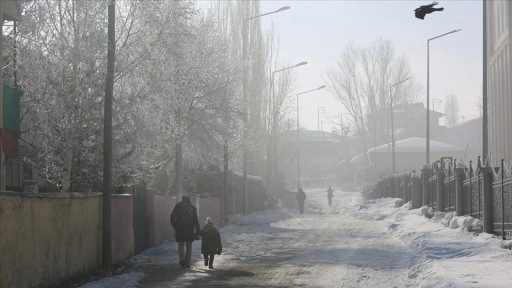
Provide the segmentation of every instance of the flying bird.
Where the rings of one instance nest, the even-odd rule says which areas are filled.
[[[415,9],[415,17],[423,20],[426,14],[429,14],[434,12],[435,11],[442,11],[445,9],[441,7],[439,8],[435,8],[433,7],[439,3],[437,2],[433,2],[432,4],[420,6],[420,7]]]

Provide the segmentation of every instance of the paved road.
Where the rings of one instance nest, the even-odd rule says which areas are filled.
[[[278,220],[272,223],[265,223],[227,227],[223,241],[226,247],[225,252],[216,262],[216,270],[205,269],[197,255],[194,267],[189,270],[180,269],[178,265],[166,263],[147,265],[140,268],[146,275],[141,281],[141,287],[159,288],[164,287],[373,287],[415,287],[407,281],[407,272],[412,264],[414,256],[410,249],[397,240],[390,237],[385,231],[386,224],[379,221],[368,221],[354,218],[346,210],[355,193],[336,193],[332,208],[327,206],[326,191],[306,191],[308,198],[308,209],[304,215],[295,214],[290,218]]]

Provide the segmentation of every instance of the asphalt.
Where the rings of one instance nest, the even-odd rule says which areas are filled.
[[[327,203],[317,203],[324,198],[322,194],[309,194],[309,208],[304,215],[296,214],[287,219],[252,227],[248,225],[238,227],[238,236],[223,240],[229,247],[226,253],[216,258],[213,271],[207,268],[197,254],[191,269],[183,269],[176,263],[150,263],[137,266],[136,271],[146,275],[139,283],[141,287],[161,288],[174,287],[373,287],[414,287],[407,279],[406,274],[412,264],[413,254],[410,249],[384,232],[383,224],[375,221],[367,221],[353,218],[347,212],[349,197],[344,198],[340,196],[335,198],[334,207],[327,207]]]

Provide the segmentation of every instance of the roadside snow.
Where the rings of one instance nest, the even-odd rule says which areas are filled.
[[[388,222],[388,232],[410,246],[417,253],[416,265],[410,269],[408,277],[417,279],[418,287],[512,287],[512,252],[501,248],[506,246],[508,242],[500,241],[496,236],[484,233],[477,235],[466,230],[473,225],[480,225],[478,220],[468,217],[451,217],[451,213],[438,213],[431,219],[424,217],[428,208],[424,207],[418,209],[410,210],[405,207],[394,208],[395,199],[384,198],[354,205],[353,213],[359,217],[366,219],[378,219]],[[451,226],[457,229],[451,229],[445,225]]]

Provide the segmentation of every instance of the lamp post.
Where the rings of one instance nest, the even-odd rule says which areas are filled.
[[[430,80],[429,73],[429,51],[430,41],[440,38],[447,35],[461,31],[461,29],[457,29],[431,38],[427,39],[427,101],[426,116],[427,114],[426,121],[426,163],[430,163],[430,120],[429,89],[429,84]]]
[[[392,156],[392,162],[393,174],[397,173],[396,172],[395,159],[395,141],[394,136],[393,109],[393,99],[392,88],[404,82],[409,80],[414,77],[409,77],[396,83],[390,85],[390,92],[389,90],[390,96],[390,107],[391,115],[390,113],[391,119],[391,136]]]
[[[246,18],[242,22],[242,56],[244,65],[243,70],[243,88],[242,86],[243,94],[244,116],[244,126],[242,138],[243,154],[243,169],[242,190],[243,214],[246,215],[247,213],[247,169],[248,163],[247,159],[248,155],[247,142],[248,116],[247,76],[246,68],[247,56],[247,37],[248,33],[247,28],[247,23],[251,20],[268,15],[276,13],[290,9],[290,6],[284,6],[274,11]]]
[[[277,150],[277,121],[278,111],[275,105],[275,91],[274,86],[275,74],[281,72],[298,67],[308,64],[308,62],[304,61],[295,65],[287,67],[277,70],[273,71],[271,75],[271,100],[273,105],[271,106],[272,120],[272,137],[271,141],[272,145],[272,158],[270,158],[270,155],[267,155],[267,159],[273,159],[274,164],[273,166],[275,175],[278,171]],[[272,179],[271,183],[271,187],[275,188],[275,180],[276,176],[271,175],[269,167],[272,167],[272,165],[267,165],[267,179]],[[270,164],[273,162],[267,162]]]
[[[299,97],[300,95],[320,90],[326,87],[326,85],[323,85],[319,87],[318,88],[298,93],[297,96],[297,189],[301,188],[300,187],[300,147],[299,120],[300,122],[299,113]]]

